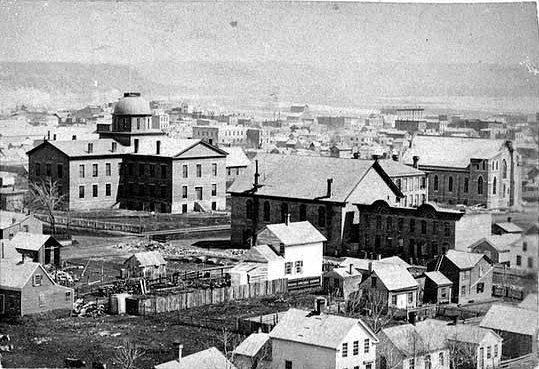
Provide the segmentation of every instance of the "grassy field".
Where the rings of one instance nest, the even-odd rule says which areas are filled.
[[[141,346],[145,353],[138,366],[142,368],[151,368],[156,364],[175,359],[177,354],[175,343],[180,342],[184,345],[184,356],[214,346],[223,351],[223,334],[218,326],[211,329],[183,325],[186,314],[196,322],[210,317],[214,323],[220,319],[223,327],[232,327],[237,317],[251,316],[287,310],[291,306],[312,308],[314,295],[306,294],[293,294],[288,296],[240,301],[194,309],[177,313],[169,313],[146,317],[118,316],[108,316],[101,318],[84,318],[74,317],[54,318],[51,314],[47,316],[24,318],[20,321],[10,323],[0,322],[0,333],[11,335],[14,350],[3,354],[2,364],[6,367],[62,367],[64,358],[71,357],[85,360],[87,364],[95,361],[106,362],[109,368],[114,368],[113,363],[115,348],[122,345],[126,338]],[[234,334],[232,341],[239,342],[242,338]]]

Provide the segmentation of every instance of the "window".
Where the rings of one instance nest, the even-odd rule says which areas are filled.
[[[410,219],[410,232],[413,233],[415,232],[415,219]]]
[[[198,200],[202,200],[203,198],[203,187],[195,187],[195,192],[197,201]]]
[[[445,222],[444,225],[444,236],[449,237],[451,235],[451,231],[450,226],[448,222]]]
[[[523,242],[522,246],[523,248],[523,252],[526,252],[527,250],[527,242]]]
[[[252,200],[248,199],[246,202],[246,218],[248,219],[252,219],[253,217],[253,204]]]
[[[197,164],[196,167],[196,176],[200,178],[201,176],[202,178],[202,166],[201,164]]]
[[[139,164],[139,176],[141,176],[145,175],[145,164]]]
[[[293,263],[291,262],[286,262],[285,265],[285,274],[292,274]]]
[[[466,295],[466,286],[462,286],[461,289],[461,295],[464,296]]]
[[[160,196],[163,200],[164,199],[167,197],[167,186],[161,186],[160,189]],[[166,211],[161,211],[164,212]]]
[[[496,343],[493,347],[493,356],[495,359],[498,355],[498,346]]]
[[[342,346],[342,357],[347,357],[348,355],[348,343],[343,343]]]
[[[412,303],[413,303],[413,292],[408,292],[407,295],[407,300],[409,304]]]
[[[40,293],[38,297],[39,308],[40,307],[45,307],[46,304],[45,299],[45,295],[42,293]]]
[[[63,178],[63,166],[62,164],[58,164],[57,167],[57,174],[58,178]]]
[[[386,230],[388,231],[392,231],[393,229],[392,219],[391,217],[387,217],[386,220]]]
[[[266,221],[270,221],[270,205],[268,201],[265,201],[263,207],[263,220]]]
[[[442,299],[448,298],[447,297],[447,288],[441,288],[440,293],[441,291],[441,295],[440,295]]]
[[[150,164],[149,167],[149,173],[150,177],[155,177],[155,164]]]
[[[495,176],[493,179],[493,184],[492,193],[495,194],[497,193],[497,180]]]
[[[421,177],[421,187],[419,188],[424,189],[426,188],[426,177]]]
[[[480,195],[484,194],[483,193],[483,180],[482,176],[479,176],[477,183],[477,193]]]
[[[353,355],[356,356],[359,354],[359,341],[353,341]]]
[[[36,176],[40,176],[40,163],[37,163],[36,161],[35,166],[35,174]]]
[[[182,170],[183,174],[183,178],[188,178],[188,165],[183,165]]]
[[[449,192],[453,192],[453,178],[451,175],[448,180],[448,190]]]
[[[213,176],[217,176],[217,163],[212,163],[212,174]]]
[[[487,359],[490,359],[492,355],[491,348],[491,346],[487,346]]]
[[[399,218],[398,220],[397,227],[398,231],[401,232],[402,232],[403,228],[403,224],[404,220],[403,218]]]
[[[157,140],[159,141],[156,141],[156,155],[160,155],[161,141]]]
[[[285,369],[293,369],[292,362],[293,361],[285,360]]]
[[[507,163],[505,159],[503,159],[502,162],[502,178],[505,179],[507,178]]]
[[[281,221],[283,224],[286,220],[288,213],[288,204],[286,203],[282,203],[281,206]]]
[[[377,230],[381,230],[382,228],[382,219],[380,215],[379,214],[376,218],[376,228]]]
[[[231,168],[227,168],[227,175],[230,176],[231,174]]]
[[[478,283],[476,287],[477,294],[478,293],[483,293],[484,291],[484,283]]]
[[[518,255],[516,257],[516,264],[517,266],[521,266],[521,257],[522,256]]]
[[[71,291],[66,291],[65,294],[65,301],[70,301],[71,299]]]
[[[374,276],[372,276],[371,279],[371,287],[375,288],[377,285],[377,278]]]
[[[370,347],[370,341],[369,339],[365,339],[364,342],[364,353],[369,353]]]
[[[98,175],[98,164],[92,164],[92,175],[93,177],[97,177]]]
[[[182,198],[187,198],[188,196],[188,187],[186,186],[182,186]]]
[[[79,176],[80,178],[84,178],[85,176],[85,165],[79,165]]]
[[[109,183],[108,182],[105,186],[105,196],[111,196],[111,184]]]
[[[408,364],[408,368],[411,369],[415,369],[415,359],[413,358],[411,359],[409,359]]]
[[[372,364],[370,361],[369,363],[365,363],[365,369],[372,369]],[[356,369],[356,367],[353,368]],[[358,367],[357,367],[358,369],[360,368]]]
[[[28,225],[24,225],[23,228],[25,233],[28,233],[29,231],[29,226]]]
[[[216,184],[212,184],[211,196],[217,196],[217,186]]]
[[[434,191],[438,191],[439,190],[439,186],[438,177],[436,174],[434,177],[434,183],[433,185]]]
[[[51,176],[51,165],[52,164],[48,163],[46,165],[46,174],[47,176]]]
[[[297,274],[299,274],[303,273],[303,261],[299,260],[301,261],[296,261],[295,264],[295,269]]]
[[[533,263],[534,265],[533,261],[533,258],[532,257],[528,257],[528,268],[533,268]]]
[[[327,226],[326,225],[326,211],[325,207],[321,206],[318,209],[318,226],[323,227]]]
[[[93,185],[92,186],[92,193],[93,197],[98,197],[98,186],[99,185],[95,184]]]
[[[392,295],[392,305],[395,306],[397,305],[397,295]]]
[[[41,286],[42,284],[42,275],[40,274],[35,274],[33,277],[33,286]]]
[[[134,173],[134,167],[133,163],[128,163],[127,168],[128,166],[128,173],[129,175],[133,175]]]
[[[396,184],[400,191],[401,189],[401,179],[397,179],[396,182]]]
[[[134,139],[134,153],[138,153],[139,149],[139,139]]]
[[[112,152],[116,152],[117,148],[117,144],[116,142],[112,142],[111,152],[112,150]]]
[[[421,232],[422,234],[426,234],[427,232],[427,222],[424,220],[422,220],[421,223]]]
[[[469,179],[470,178],[466,177],[464,179],[464,186],[463,191],[464,193],[468,193],[469,183]]]
[[[79,186],[79,198],[84,198],[85,196],[85,186],[83,185],[81,186]]]
[[[442,366],[444,365],[444,356],[443,352],[440,352],[439,355],[439,365]]]
[[[167,175],[167,166],[165,165],[161,165],[160,168],[161,179],[166,179]]]
[[[487,170],[487,161],[482,161],[482,170]]]
[[[305,204],[301,204],[299,210],[299,217],[300,221],[305,221],[307,217],[306,213],[306,206]]]
[[[431,356],[429,355],[425,355],[425,360],[424,358],[425,364],[425,369],[432,369],[431,358]]]

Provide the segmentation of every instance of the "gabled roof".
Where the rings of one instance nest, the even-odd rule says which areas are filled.
[[[302,343],[308,345],[337,349],[345,337],[353,328],[357,326],[365,332],[374,342],[379,342],[375,335],[365,323],[359,319],[350,318],[341,316],[325,314],[318,315],[314,315],[310,312],[296,309],[290,309],[269,334],[270,338]]]
[[[470,269],[474,267],[482,258],[487,258],[482,254],[474,253],[462,251],[454,250],[448,250],[446,254],[442,256],[446,258],[452,262],[456,266],[461,270],[466,269]]]
[[[27,261],[23,263],[18,260],[14,260],[0,259],[0,288],[20,290],[25,286],[37,269],[41,269],[44,275],[48,277],[48,275],[39,263]]]
[[[256,356],[264,346],[265,344],[269,342],[269,333],[254,333],[250,335],[241,343],[233,350],[236,355],[242,355],[250,357]]]
[[[382,329],[383,334],[389,339],[398,351],[402,353],[406,358],[414,355],[419,355],[434,351],[438,351],[441,347],[429,347],[430,339],[425,339],[418,331],[414,325],[410,324],[401,325]],[[433,335],[434,339],[440,335]]]
[[[226,167],[247,167],[251,163],[242,148],[237,146],[233,146],[229,147],[224,147],[221,149],[227,153],[226,161]]]
[[[413,167],[397,161],[389,159],[382,160],[378,160],[378,162],[382,168],[390,177],[394,177],[416,175],[424,175],[424,172]]]
[[[162,255],[157,251],[150,251],[146,252],[137,253],[133,255],[124,262],[124,264],[128,262],[133,258],[134,258],[139,262],[140,266],[149,266],[162,265],[166,264],[166,262]]]
[[[327,241],[327,238],[323,235],[308,221],[303,221],[299,222],[294,222],[274,224],[269,224],[265,227],[273,234],[286,246],[300,245],[305,244],[323,242]]]
[[[350,274],[350,268],[342,267],[337,267],[325,273],[324,272],[324,277],[329,276],[333,274],[337,275],[343,279],[351,277],[361,276],[362,275],[356,268],[352,268],[352,272]]]
[[[536,293],[529,293],[524,299],[518,306],[520,308],[537,311],[539,310],[538,294]]]
[[[253,247],[244,253],[242,257],[242,261],[253,262],[259,262],[266,263],[266,262],[279,260],[283,258],[276,253],[274,249],[267,245],[258,245]]]
[[[175,360],[153,366],[156,369],[194,369],[192,368],[201,369],[237,369],[221,352],[214,347],[212,347],[206,350],[182,357],[179,361]]]
[[[48,140],[33,148],[26,153],[28,155],[41,148],[47,145],[51,145],[69,157],[78,157],[101,156],[107,155],[108,156],[115,156],[133,151],[131,147],[121,145],[117,144],[115,153],[112,150],[112,143],[117,141],[110,139],[95,139],[93,140],[68,140],[64,141]],[[92,153],[88,153],[88,145],[89,143],[93,144],[93,148]]]
[[[512,222],[500,222],[494,224],[504,231],[508,233],[522,233],[523,231],[523,229],[516,224]]]
[[[538,235],[539,223],[534,223],[533,225],[526,229],[525,234],[528,235]]]
[[[392,257],[388,257],[380,259],[380,263],[381,262],[389,264],[399,265],[406,268],[410,268],[412,266],[411,265],[398,256],[390,256]]]
[[[24,232],[19,232],[9,241],[12,246],[19,250],[39,251],[48,240],[53,239],[53,244],[58,247],[62,247],[63,246],[50,235],[36,234]]]
[[[425,272],[424,275],[435,283],[436,285],[440,286],[444,286],[451,285],[452,283],[447,277],[440,272],[438,271],[433,271],[429,272]]]
[[[11,226],[11,225],[22,222],[22,221],[30,216],[26,214],[22,213],[12,212],[8,211],[0,210],[0,229],[4,229]]]
[[[209,148],[214,151],[216,155],[223,156],[228,154],[224,151],[199,139],[175,139],[164,136],[158,140],[161,141],[160,148],[160,154],[156,155],[156,143],[153,141],[142,140],[139,147],[139,150],[136,154],[132,152],[130,154],[137,155],[157,156],[166,157],[178,157],[198,145],[201,145]]]
[[[400,266],[405,268],[409,268],[412,266],[398,256],[393,256],[391,257],[383,258],[379,260],[363,259],[359,258],[347,257],[343,259],[343,260],[339,262],[339,266],[344,267],[349,267],[350,264],[353,264],[354,268],[361,270],[368,270],[371,262],[373,266],[380,263]]]
[[[419,166],[454,168],[466,168],[470,163],[470,159],[489,159],[497,155],[503,148],[506,141],[500,140],[483,139],[463,137],[435,136],[426,136],[418,135],[413,138],[410,149],[406,151],[403,158],[403,162],[410,165],[413,164],[413,156],[419,156]]]
[[[287,198],[315,200],[345,203],[349,197],[368,171],[373,169],[377,171],[396,195],[403,196],[400,191],[380,166],[371,160],[345,159],[330,157],[285,155],[258,153],[254,159],[258,160],[260,186],[256,193],[261,196],[271,196]],[[229,193],[239,193],[252,192],[255,169],[254,160],[234,182],[229,189]],[[333,179],[331,187],[331,196],[327,199],[327,182],[329,178]]]
[[[491,306],[487,313],[484,317],[480,324],[481,327],[502,331],[527,335],[533,335],[535,340],[537,331],[537,312],[508,305],[497,304]]]
[[[472,249],[477,246],[484,242],[488,243],[499,252],[510,251],[510,245],[521,238],[521,234],[517,233],[506,233],[508,234],[497,235],[495,234],[484,237],[467,247],[470,249]]]
[[[418,288],[418,283],[408,271],[407,269],[401,266],[392,264],[378,263],[373,263],[373,271],[380,280],[389,291],[395,291],[405,289],[414,288]]]

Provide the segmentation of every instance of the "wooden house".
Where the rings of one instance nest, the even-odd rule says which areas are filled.
[[[53,264],[57,266],[61,266],[61,251],[62,245],[52,236],[48,235],[19,232],[9,241],[10,246],[17,250],[25,259],[42,264]]]
[[[157,279],[162,277],[166,277],[166,262],[162,255],[157,251],[148,251],[134,254],[123,263],[126,265],[128,277],[142,277],[152,279]]]
[[[424,275],[425,278],[423,292],[423,303],[432,303],[439,304],[450,303],[451,299],[451,290],[452,282],[439,271],[433,271],[429,272],[425,272]]]
[[[351,294],[359,290],[362,278],[362,274],[355,268],[353,264],[350,264],[348,268],[338,267],[324,273],[322,279],[323,289],[325,293],[338,297],[342,297],[347,300]]]
[[[41,234],[43,229],[43,226],[41,221],[32,215],[21,213],[0,210],[0,239],[10,239],[14,237],[18,232],[28,232],[32,233]]]

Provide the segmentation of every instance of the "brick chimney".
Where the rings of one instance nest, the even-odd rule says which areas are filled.
[[[332,193],[332,184],[333,180],[332,178],[328,178],[327,181],[327,192],[326,197],[329,198],[331,197]]]
[[[418,156],[413,156],[413,167],[417,169],[418,168],[418,164],[420,157]]]

